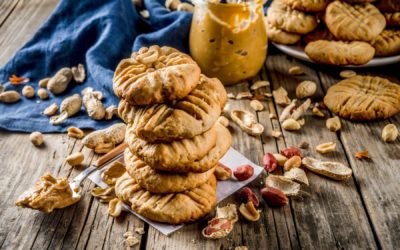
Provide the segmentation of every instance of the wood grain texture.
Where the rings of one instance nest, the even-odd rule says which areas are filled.
[[[300,240],[301,247],[308,248],[318,248],[325,249],[331,246],[336,246],[346,248],[375,248],[374,236],[369,224],[367,215],[364,211],[362,201],[358,194],[353,180],[351,179],[345,182],[338,182],[307,172],[310,184],[306,191],[311,195],[301,201],[292,199],[292,208],[295,214],[296,225]],[[301,142],[306,141],[310,146],[308,150],[303,150],[305,155],[307,155],[324,160],[336,161],[348,164],[344,150],[338,138],[336,133],[330,132],[325,126],[325,119],[316,118],[308,114],[305,117],[306,123],[300,131],[290,132],[283,130],[285,141],[287,146],[298,146]],[[294,60],[288,60],[284,55],[273,55],[268,58],[267,65],[267,69],[270,74],[270,79],[274,89],[283,86],[288,92],[290,98],[295,98],[295,87],[303,80],[311,80],[317,83],[319,82],[318,76],[314,70],[299,62]],[[330,154],[322,155],[315,151],[315,146],[325,142],[337,142],[337,147],[336,151]],[[287,74],[289,68],[296,65],[300,65],[306,73],[304,75],[295,77]],[[320,87],[313,99],[315,101],[322,100],[322,91]],[[278,113],[281,113],[282,107],[277,106]],[[351,232],[347,228],[352,228]]]
[[[395,191],[399,189],[399,184],[400,172],[398,166],[400,166],[400,142],[399,137],[394,143],[385,143],[381,137],[381,133],[384,126],[390,123],[394,124],[400,129],[400,114],[387,120],[367,123],[357,123],[345,120],[342,120],[344,129],[340,135],[340,139],[344,146],[345,153],[352,167],[354,175],[354,179],[363,201],[377,236],[379,246],[385,249],[389,249],[400,244],[400,215],[399,211],[400,203],[400,193]],[[385,69],[376,70],[371,72],[367,71],[360,71],[359,74],[368,74],[379,75],[390,79],[394,82],[399,83],[400,79],[397,68],[392,66]],[[323,85],[325,91],[333,84],[340,80],[325,72],[319,72]],[[355,158],[355,152],[368,150],[372,160],[359,160]],[[394,71],[397,75],[393,75]]]
[[[400,138],[393,143],[383,143],[380,137],[381,130],[386,123],[393,122],[400,128],[400,115],[383,122],[365,123],[355,123],[343,120],[343,130],[334,134],[325,128],[325,119],[312,117],[308,112],[305,126],[298,132],[283,131],[278,120],[269,118],[270,113],[280,114],[283,110],[270,99],[262,102],[266,109],[256,113],[249,107],[249,100],[230,100],[230,110],[235,108],[252,112],[265,127],[264,135],[258,137],[248,136],[231,120],[229,129],[234,137],[233,146],[251,160],[260,165],[264,152],[279,152],[280,149],[306,141],[310,144],[310,149],[303,151],[308,155],[323,159],[343,162],[353,168],[353,177],[345,182],[338,182],[307,172],[311,187],[304,190],[310,194],[302,200],[291,199],[289,205],[278,209],[261,204],[262,216],[258,222],[250,223],[241,218],[230,235],[222,240],[205,240],[201,235],[201,229],[205,227],[212,214],[198,222],[190,224],[168,238],[128,213],[117,219],[107,216],[107,205],[101,203],[90,195],[90,191],[95,185],[88,180],[84,182],[83,189],[85,194],[82,200],[77,204],[49,215],[27,209],[17,208],[14,204],[17,197],[48,171],[56,175],[74,178],[82,169],[74,169],[64,163],[64,158],[72,152],[82,151],[85,156],[85,167],[99,157],[81,144],[80,140],[71,139],[65,135],[51,134],[45,135],[45,147],[37,148],[30,144],[27,134],[0,132],[0,244],[0,249],[124,249],[122,234],[137,227],[144,227],[146,231],[136,249],[232,249],[237,246],[246,245],[250,249],[352,249],[356,248],[369,249],[383,248],[392,249],[400,245],[399,179],[400,151]],[[250,83],[260,78],[271,81],[271,86],[255,91],[258,93],[269,92],[283,85],[293,99],[296,85],[302,80],[314,80],[318,86],[318,91],[313,100],[320,101],[327,88],[338,81],[339,70],[300,63],[271,49],[264,70],[249,82],[227,88],[228,92],[236,93],[249,90]],[[0,65],[4,64],[34,33],[57,5],[57,0],[0,1]],[[320,155],[313,150],[316,145],[332,140],[338,144],[337,152],[327,155]],[[387,77],[396,82],[400,82],[400,74],[396,65],[388,68],[374,70],[373,74]],[[370,150],[372,161],[361,161],[354,159],[354,153],[364,149]],[[293,65],[300,65],[307,74],[295,77],[287,74],[287,70]],[[266,174],[264,174],[250,185],[258,195]],[[219,204],[235,203],[239,205],[237,193]],[[282,131],[284,138],[276,139],[270,136],[272,130]]]

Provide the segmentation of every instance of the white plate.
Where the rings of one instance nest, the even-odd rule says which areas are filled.
[[[303,47],[296,45],[298,46],[292,46],[284,45],[273,43],[274,46],[284,53],[301,60],[314,63],[305,53]],[[400,55],[396,55],[396,56],[385,57],[381,58],[375,58],[368,62],[367,64],[355,66],[350,65],[348,66],[340,66],[343,67],[355,67],[360,68],[375,67],[387,65],[396,63],[400,62]]]

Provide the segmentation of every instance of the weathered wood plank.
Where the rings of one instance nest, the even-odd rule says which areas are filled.
[[[7,1],[0,1],[0,28],[2,25],[9,16],[11,12],[12,13],[19,1],[20,0],[11,0]]]
[[[389,249],[400,245],[400,225],[399,227],[400,215],[399,211],[400,203],[400,195],[398,191],[398,181],[400,177],[400,173],[398,167],[400,163],[400,140],[398,139],[393,143],[386,143],[381,140],[381,132],[384,126],[389,123],[393,123],[400,129],[400,114],[385,121],[367,122],[363,123],[359,122],[353,122],[342,119],[344,129],[340,134],[340,139],[343,143],[346,155],[352,166],[355,182],[359,190],[379,242],[379,246],[385,249]],[[398,71],[398,65],[394,65],[383,69],[368,70],[356,71],[361,74],[380,75],[398,83],[400,82],[400,75]],[[332,85],[340,80],[336,71],[330,72],[328,70],[320,73],[321,78],[325,92]],[[355,153],[364,150],[368,150],[372,160],[358,160],[354,158]]]
[[[0,65],[2,65],[25,43],[32,37],[35,32],[48,17],[55,7],[58,2],[57,0],[48,0],[44,1],[38,0],[23,1],[19,0],[0,1],[0,47],[1,47],[0,54]],[[1,18],[6,18],[2,22]],[[2,5],[7,6],[3,9]]]
[[[332,181],[309,172],[307,173],[310,183],[310,187],[306,190],[310,193],[310,197],[306,198],[302,201],[292,199],[291,204],[295,217],[295,222],[301,245],[302,248],[319,248],[324,249],[334,246],[346,248],[376,248],[373,234],[369,224],[367,215],[364,210],[362,202],[355,185],[352,179],[343,183]],[[298,132],[291,132],[283,131],[285,141],[287,146],[297,145],[306,140],[310,145],[310,149],[304,152],[305,153],[320,159],[338,161],[346,163],[346,157],[342,146],[336,135],[325,128],[325,120],[309,116],[306,116],[306,125]],[[292,59],[288,60],[286,56],[277,54],[271,54],[267,61],[267,67],[273,89],[283,86],[288,92],[290,97],[294,99],[296,85],[302,80],[312,80],[318,83],[319,79],[314,70],[304,64]],[[330,141],[338,143],[337,151],[332,154],[326,155],[320,155],[314,151],[315,146],[321,143]],[[305,75],[300,77],[294,77],[287,74],[289,68],[295,65],[301,65],[305,72]],[[319,101],[322,97],[322,91],[319,89],[314,99]],[[282,113],[282,107],[277,106],[278,113]]]

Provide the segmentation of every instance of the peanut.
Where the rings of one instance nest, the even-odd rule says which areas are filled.
[[[264,167],[264,169],[268,172],[273,172],[278,166],[278,162],[274,155],[270,153],[266,153],[263,157],[262,163]]]
[[[296,88],[296,97],[299,99],[301,99],[312,96],[314,95],[317,89],[317,86],[315,82],[311,81],[302,81]]]
[[[289,158],[293,157],[293,156],[297,155],[301,157],[302,157],[302,153],[300,149],[296,147],[292,146],[291,147],[285,148],[281,150],[281,154],[286,157]]]
[[[37,132],[32,132],[29,137],[29,138],[33,145],[37,146],[37,147],[41,146],[44,142],[44,138],[42,133],[35,131]]]
[[[253,176],[254,172],[254,170],[252,166],[248,165],[243,165],[238,167],[237,167],[234,172],[234,176],[238,179],[236,180],[242,181],[246,180]]]
[[[287,171],[288,171],[293,168],[297,168],[301,166],[301,157],[300,157],[296,155],[292,157],[285,162],[284,166],[284,170]]]
[[[273,154],[273,155],[277,161],[278,165],[282,167],[288,159],[288,158],[281,154]]]
[[[324,143],[317,146],[316,145],[316,150],[318,153],[325,154],[331,152],[333,152],[334,151],[336,147],[336,143],[330,142],[326,143]]]
[[[385,126],[382,131],[382,139],[386,142],[392,142],[396,140],[398,136],[399,132],[397,128],[394,124],[389,124]]]
[[[61,69],[54,75],[54,76],[50,78],[47,84],[47,89],[52,93],[56,95],[64,92],[68,86],[68,85],[72,79],[73,75],[71,69],[66,67]]]
[[[66,156],[66,161],[69,165],[73,166],[73,167],[81,164],[84,160],[84,154],[81,152],[76,152],[72,154],[67,157]]]
[[[330,131],[335,132],[341,129],[341,122],[338,116],[335,116],[335,117],[327,119],[326,124],[326,126]]]
[[[281,207],[287,205],[289,200],[288,201],[288,197],[280,190],[276,188],[268,186],[264,187],[266,188],[261,189],[261,191],[260,191],[263,198],[268,205],[274,207]]]
[[[41,88],[39,88],[37,92],[37,96],[38,95],[40,99],[44,100],[48,98],[48,94],[46,90],[47,89]]]
[[[10,91],[5,91],[1,93],[0,94],[0,102],[7,103],[12,103],[16,102],[20,100],[20,94],[17,92],[12,90]]]
[[[60,114],[56,116],[51,117],[50,122],[51,124],[56,125],[63,123],[67,118],[79,112],[80,109],[82,104],[82,100],[79,94],[75,94],[71,96],[66,98],[61,102],[60,109]]]
[[[297,121],[291,118],[288,119],[284,121],[283,120],[282,127],[284,129],[290,131],[300,130],[301,126]]]
[[[82,139],[85,135],[84,132],[80,129],[76,127],[69,127],[67,130],[67,135],[70,137],[78,139]]]
[[[35,93],[35,92],[32,86],[28,85],[27,85],[23,87],[22,91],[22,95],[26,97],[26,98],[30,98],[34,97]]]
[[[344,70],[340,72],[340,76],[343,78],[349,78],[357,75],[356,72],[355,72],[351,70]]]
[[[43,113],[44,114],[48,116],[52,116],[56,113],[58,109],[58,105],[55,103],[53,103],[44,110]]]
[[[48,80],[49,82],[50,78],[45,78],[41,80],[40,80],[38,84],[40,88],[47,88]]]
[[[294,67],[289,68],[288,73],[291,75],[300,75],[304,74],[304,73],[301,67],[297,66],[292,66]]]
[[[219,164],[216,166],[214,174],[218,180],[227,180],[231,178],[232,174],[232,170],[226,166],[221,163],[217,163]]]

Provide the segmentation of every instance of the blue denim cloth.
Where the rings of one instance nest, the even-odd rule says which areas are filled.
[[[65,131],[68,126],[76,126],[83,128],[101,129],[119,121],[116,117],[113,121],[94,121],[88,117],[83,107],[79,113],[60,125],[56,126],[49,124],[49,118],[41,113],[47,107],[53,103],[60,104],[64,98],[80,91],[84,88],[90,86],[97,90],[102,91],[105,97],[103,102],[105,106],[118,105],[118,99],[112,91],[112,79],[114,70],[121,59],[128,57],[132,51],[141,47],[155,44],[168,45],[187,52],[187,42],[189,29],[191,21],[191,14],[182,12],[170,12],[164,8],[164,0],[146,0],[145,4],[150,12],[151,19],[145,21],[138,13],[130,0],[62,0],[49,18],[36,33],[0,70],[0,83],[5,83],[6,90],[17,90],[20,94],[23,86],[14,86],[7,82],[10,75],[14,74],[32,79],[28,84],[33,86],[37,90],[39,80],[53,75],[62,67],[72,67],[80,63],[84,63],[87,73],[87,79],[83,84],[79,85],[72,83],[62,95],[55,96],[49,93],[50,97],[48,100],[41,100],[36,96],[32,99],[21,98],[19,102],[12,104],[0,103],[0,130],[29,132],[33,131],[50,132],[58,132]]]
[[[72,67],[82,62],[86,67],[87,79],[81,86],[72,82],[63,94],[55,96],[49,93],[50,98],[46,100],[41,100],[36,96],[32,99],[21,98],[19,102],[12,104],[0,103],[0,130],[29,132],[33,131],[50,132],[63,132],[70,126],[76,126],[82,128],[100,129],[120,121],[117,117],[111,121],[95,121],[89,118],[83,108],[75,115],[62,124],[56,126],[49,124],[49,118],[41,113],[47,107],[53,103],[60,104],[63,99],[75,93],[80,93],[83,88],[90,86],[104,94],[103,102],[106,107],[112,104],[118,105],[118,100],[112,89],[112,81],[113,73],[119,61],[124,58],[129,57],[130,53],[144,46],[149,46],[154,44],[171,46],[188,53],[188,38],[192,15],[191,13],[177,11],[171,12],[164,7],[165,0],[145,0],[145,7],[150,13],[150,20],[145,20],[138,13],[130,0],[62,0],[49,18],[36,33],[31,40],[22,47],[0,70],[0,83],[4,82],[7,90],[16,90],[21,93],[22,86],[14,86],[7,82],[10,75],[15,74],[19,76],[31,78],[29,84],[37,90],[39,80],[53,75],[63,67]]]

